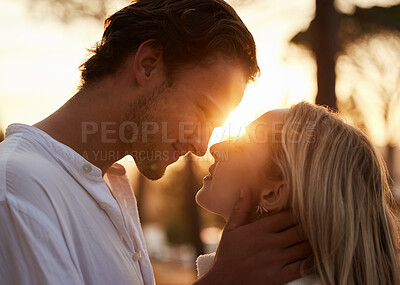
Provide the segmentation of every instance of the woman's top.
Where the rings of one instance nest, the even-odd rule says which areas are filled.
[[[212,267],[215,255],[215,252],[199,256],[196,261],[196,265],[198,277],[200,277],[207,273],[211,268]],[[318,277],[317,279],[315,275],[309,275],[285,284],[288,285],[316,285],[321,283],[319,282],[318,281]]]

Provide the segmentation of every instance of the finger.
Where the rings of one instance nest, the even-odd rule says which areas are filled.
[[[291,281],[298,279],[302,277],[301,272],[302,265],[303,261],[298,261],[287,265],[281,269],[281,277],[282,279],[280,281],[281,284],[285,284]]]
[[[249,188],[245,187],[241,188],[241,193],[239,198],[232,210],[231,214],[228,220],[224,229],[224,232],[228,231],[228,232],[242,225],[244,225],[247,219],[251,206],[251,193]]]
[[[281,212],[268,216],[250,224],[249,227],[258,227],[262,232],[277,233],[281,232],[287,229],[296,225],[296,224],[290,211],[286,210]]]
[[[300,270],[302,275],[309,275],[315,272],[315,267],[314,260],[313,256],[311,256],[302,262]]]
[[[280,244],[284,247],[289,247],[307,240],[307,238],[301,226],[299,225],[298,225],[276,234],[277,235],[279,236]]]
[[[281,256],[284,265],[289,264],[297,261],[306,259],[312,255],[312,250],[308,242],[303,242],[301,243],[300,243],[285,249],[282,251]]]

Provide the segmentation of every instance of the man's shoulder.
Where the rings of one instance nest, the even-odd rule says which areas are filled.
[[[54,165],[50,160],[48,155],[34,143],[23,137],[11,136],[10,138],[6,138],[0,145],[0,200],[2,199],[9,188],[21,189],[29,187],[31,188],[37,186],[37,181],[45,180],[41,178],[47,177],[48,179],[54,171]]]
[[[46,166],[50,166],[48,153],[42,149],[38,145],[26,138],[22,137],[11,137],[5,139],[0,145],[0,172],[5,172],[9,173],[16,169],[20,173],[25,174],[34,173]]]

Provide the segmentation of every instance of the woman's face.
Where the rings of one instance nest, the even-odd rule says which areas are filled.
[[[261,189],[268,184],[266,169],[266,164],[270,155],[270,147],[272,142],[280,138],[280,131],[283,125],[285,116],[289,109],[278,109],[266,113],[248,126],[245,134],[240,139],[236,140],[226,141],[213,145],[210,150],[215,160],[209,169],[210,173],[203,180],[203,186],[198,192],[196,196],[197,203],[201,206],[228,219],[232,209],[239,196],[241,187],[248,186],[252,191],[252,196],[253,200],[258,199]]]

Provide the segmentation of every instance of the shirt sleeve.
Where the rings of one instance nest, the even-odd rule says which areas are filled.
[[[76,284],[84,284],[83,279],[73,263],[61,232],[57,230],[51,221],[38,209],[31,209],[25,205],[18,205],[23,202],[15,201],[11,203],[7,199],[0,201],[0,274],[1,284],[7,285],[30,284],[63,284],[67,285]]]

